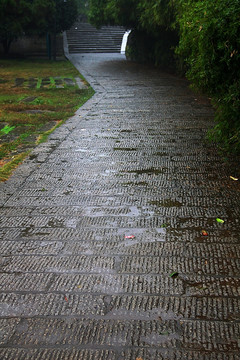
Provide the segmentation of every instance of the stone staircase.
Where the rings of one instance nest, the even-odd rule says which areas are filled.
[[[69,53],[120,53],[122,41],[125,30],[123,27],[111,26],[104,26],[100,29],[97,29],[88,23],[86,22],[81,22],[77,21],[73,26],[66,34],[67,34],[68,49]]]

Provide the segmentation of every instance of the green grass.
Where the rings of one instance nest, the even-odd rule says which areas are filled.
[[[77,85],[71,86],[64,83],[62,88],[58,88],[54,78],[62,79],[66,78],[73,79],[77,77],[83,78],[68,60],[55,62],[43,60],[0,60],[0,71],[1,75],[0,90],[0,166],[10,168],[13,160],[15,168],[15,156],[26,152],[26,150],[33,148],[40,142],[45,141],[50,133],[63,124],[69,117],[73,116],[77,109],[85,103],[94,93],[93,89],[85,82],[87,88],[83,90],[79,89]],[[21,78],[25,80],[18,88],[15,83],[15,78]],[[35,88],[29,88],[29,78],[35,78]],[[49,78],[49,82],[42,87],[43,79]],[[5,176],[0,178],[6,180]]]
[[[0,181],[5,181],[11,176],[13,172],[18,166],[18,165],[22,163],[29,153],[30,152],[23,152],[16,156],[9,162],[4,165],[0,168]]]

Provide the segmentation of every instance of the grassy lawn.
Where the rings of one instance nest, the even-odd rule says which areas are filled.
[[[44,60],[0,60],[0,181],[6,180],[11,174],[13,170],[29,153],[35,146],[41,142],[46,140],[47,136],[57,127],[74,114],[77,109],[82,105],[95,93],[86,81],[82,80],[82,77],[69,61],[64,61],[52,62]],[[80,89],[76,82],[76,80],[82,84],[84,88]]]

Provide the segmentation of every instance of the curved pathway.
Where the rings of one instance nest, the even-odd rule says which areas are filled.
[[[0,358],[15,360],[37,359],[112,360],[235,360],[240,359],[240,299],[239,182],[229,178],[236,175],[235,164],[223,165],[215,150],[205,143],[204,138],[207,130],[212,124],[213,112],[207,100],[191,93],[185,80],[148,67],[125,61],[123,56],[116,54],[82,54],[69,57],[96,90],[96,95],[78,111],[76,115],[51,135],[48,142],[37,147],[28,159],[1,188],[1,229]],[[225,223],[217,222],[216,218],[222,219]]]

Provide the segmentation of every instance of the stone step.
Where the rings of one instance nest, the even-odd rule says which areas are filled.
[[[96,53],[119,53],[121,50],[122,39],[125,32],[125,29],[122,27],[104,26],[100,29],[97,29],[93,26],[87,23],[77,21],[73,26],[67,33],[68,46],[70,54],[71,53],[91,52]]]

